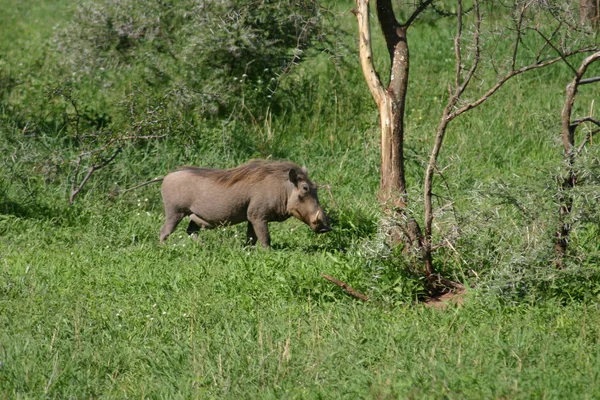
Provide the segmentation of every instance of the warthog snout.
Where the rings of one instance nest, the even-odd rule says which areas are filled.
[[[309,224],[314,233],[325,233],[331,231],[331,228],[329,224],[328,220],[323,211],[320,208],[317,212],[313,221]]]
[[[320,228],[315,232],[318,233],[326,233],[330,231],[331,231],[331,227],[329,226],[324,226]]]

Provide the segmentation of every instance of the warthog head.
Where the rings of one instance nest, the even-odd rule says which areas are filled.
[[[328,219],[318,200],[317,191],[317,186],[308,179],[306,168],[303,167],[299,172],[295,169],[290,169],[289,174],[289,179],[294,186],[291,194],[288,199],[287,209],[291,215],[307,224],[315,233],[325,233],[331,230]]]

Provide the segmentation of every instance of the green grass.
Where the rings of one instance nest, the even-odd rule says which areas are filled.
[[[243,398],[440,398],[532,398],[592,398],[598,396],[598,330],[600,315],[597,307],[580,304],[561,305],[551,302],[510,307],[469,295],[464,307],[436,310],[414,305],[391,306],[378,302],[363,304],[348,298],[317,276],[322,270],[344,278],[358,287],[369,278],[360,275],[360,260],[351,256],[335,256],[294,248],[280,249],[269,252],[243,249],[231,234],[217,234],[220,240],[200,247],[178,237],[164,248],[151,241],[108,247],[103,240],[68,243],[41,230],[38,245],[23,249],[3,245],[1,324],[2,362],[0,390],[6,398],[24,397],[77,398],[98,397]]]
[[[117,226],[115,217],[89,223],[92,232],[80,232],[78,227],[58,228],[44,223],[2,241],[0,336],[1,349],[0,390],[5,398],[161,397],[176,398],[388,398],[532,398],[592,398],[598,396],[598,369],[600,312],[596,306],[577,303],[562,305],[551,301],[510,307],[470,292],[463,307],[438,310],[412,304],[395,305],[380,299],[366,305],[351,299],[319,277],[322,271],[340,277],[367,293],[364,259],[351,250],[348,254],[314,250],[328,240],[313,236],[306,245],[287,244],[291,222],[274,231],[280,248],[269,252],[243,248],[236,228],[208,233],[203,246],[176,235],[166,246],[159,246],[153,238],[135,234],[156,225],[157,215],[140,213],[134,226]]]
[[[587,182],[577,193],[571,251],[564,271],[552,270],[552,235],[556,221],[556,175],[560,170],[559,115],[570,74],[566,67],[532,73],[511,81],[485,104],[452,122],[438,163],[444,175],[436,177],[436,207],[448,206],[435,215],[435,241],[450,233],[450,244],[435,252],[435,267],[447,276],[465,283],[468,289],[463,306],[434,309],[423,305],[424,284],[404,249],[386,246],[385,220],[376,197],[379,180],[378,116],[358,63],[352,2],[334,4],[338,19],[350,34],[338,38],[344,64],[324,53],[302,63],[288,78],[302,88],[269,118],[212,120],[199,117],[172,121],[169,138],[126,146],[113,164],[95,174],[72,208],[66,204],[72,159],[79,149],[65,137],[60,113],[39,114],[37,110],[61,109],[47,98],[47,91],[57,84],[56,57],[48,43],[56,29],[69,23],[72,9],[69,1],[16,2],[0,0],[0,55],[0,83],[19,83],[15,90],[0,93],[0,199],[0,398],[326,398],[371,399],[599,398],[600,257],[597,194],[597,146],[589,147]],[[187,238],[184,221],[164,246],[157,243],[163,216],[158,183],[112,199],[106,194],[115,187],[126,188],[162,175],[182,164],[230,167],[254,157],[286,158],[307,166],[312,178],[324,186],[318,196],[333,220],[333,232],[317,236],[297,220],[270,224],[273,250],[244,247],[245,225],[203,232],[197,242]],[[447,93],[442,78],[452,75],[452,33],[449,23],[416,24],[409,38],[412,59],[407,114],[406,154],[410,200],[408,212],[421,219],[423,172]],[[321,277],[323,273],[341,279],[372,299],[363,304]],[[596,92],[586,87],[576,107],[588,111]],[[377,63],[385,64],[388,58],[375,26]],[[79,100],[97,106],[91,85],[81,87]],[[119,88],[113,87],[100,94],[108,103]]]

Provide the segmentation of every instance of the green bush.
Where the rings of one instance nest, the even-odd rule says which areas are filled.
[[[66,78],[85,85],[92,83],[105,92],[114,92],[118,99],[130,93],[133,88],[171,94],[171,103],[183,113],[226,116],[235,109],[246,108],[253,114],[262,115],[259,111],[271,105],[279,84],[293,66],[304,59],[311,47],[324,39],[325,28],[318,7],[314,2],[303,0],[248,2],[239,0],[219,1],[141,1],[95,0],[78,7],[72,23],[57,37],[55,44],[69,72]]]

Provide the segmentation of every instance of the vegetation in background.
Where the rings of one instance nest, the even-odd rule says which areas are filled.
[[[483,105],[512,79],[530,71],[551,67],[563,62],[572,69],[572,59],[583,54],[591,54],[577,71],[568,101],[572,105],[579,81],[583,78],[586,68],[600,57],[600,46],[595,41],[594,32],[578,25],[576,6],[517,2],[495,5],[481,0],[473,0],[470,8],[465,8],[462,0],[457,1],[455,11],[443,15],[455,17],[454,54],[455,74],[440,82],[440,87],[448,88],[447,101],[436,129],[435,138],[425,170],[423,188],[424,216],[419,220],[406,212],[408,202],[404,161],[406,99],[408,91],[410,57],[408,42],[408,29],[429,10],[441,14],[433,0],[425,0],[399,8],[408,16],[400,23],[391,2],[384,0],[376,2],[377,17],[388,50],[390,62],[389,79],[385,87],[378,74],[373,57],[369,1],[356,0],[357,9],[353,11],[358,20],[360,61],[366,82],[379,110],[381,135],[381,164],[380,195],[384,207],[397,221],[396,234],[417,256],[432,295],[454,289],[462,291],[463,286],[437,273],[433,262],[434,236],[442,236],[439,246],[452,245],[449,239],[434,231],[433,224],[437,211],[433,204],[434,179],[440,172],[438,161],[450,123],[467,112]],[[563,222],[557,235],[557,264],[561,265],[567,246],[570,224]],[[570,109],[567,116],[563,116],[563,134],[567,156],[571,165],[573,154]],[[572,203],[568,195],[562,195],[560,214],[562,218],[571,211]],[[563,191],[575,185],[575,175],[569,166],[569,175],[562,186]],[[584,121],[600,125],[597,120],[589,117]],[[451,207],[452,198],[440,207]],[[586,83],[594,83],[599,79],[589,78]]]
[[[378,113],[359,68],[353,2],[332,2],[327,10],[309,2],[87,2],[79,8],[61,0],[34,3],[0,0],[0,27],[0,291],[0,394],[8,398],[30,397],[335,398],[465,398],[598,397],[600,220],[597,147],[592,139],[574,162],[581,180],[569,191],[573,201],[569,247],[561,270],[553,268],[560,176],[566,171],[560,139],[560,112],[573,71],[564,65],[515,78],[487,102],[450,126],[437,166],[441,174],[434,187],[435,227],[446,234],[433,238],[435,270],[469,288],[462,307],[429,308],[421,304],[427,292],[422,276],[401,248],[390,247],[376,195],[379,183]],[[319,197],[332,219],[334,231],[317,237],[296,220],[273,225],[273,251],[243,247],[244,226],[202,232],[198,243],[189,239],[181,226],[164,247],[157,243],[163,216],[158,183],[118,196],[120,190],[162,175],[183,164],[230,167],[255,157],[289,159],[306,166],[320,185]],[[410,92],[406,105],[406,175],[408,198],[420,199],[427,160],[447,95],[440,82],[454,75],[454,29],[449,19],[434,17],[412,27]],[[599,115],[594,85],[581,86],[572,116]],[[322,273],[334,276],[369,296],[370,302],[360,303],[321,277]],[[89,168],[119,151],[111,162],[96,170],[71,207],[67,200]],[[298,36],[306,30],[305,42],[258,40],[279,30]],[[373,38],[374,55],[387,55],[383,41]],[[423,215],[423,203],[414,200],[406,212]],[[440,13],[453,12],[452,2],[435,2]],[[216,53],[198,51],[201,43],[208,43]],[[588,76],[600,75],[597,64],[592,64]],[[198,66],[218,60],[219,68]],[[220,40],[205,37],[216,31]]]

